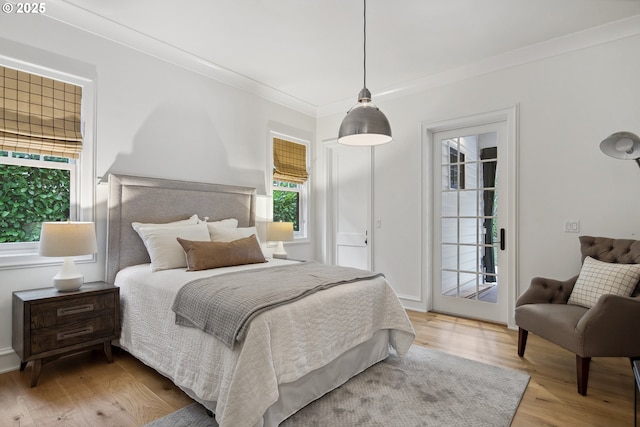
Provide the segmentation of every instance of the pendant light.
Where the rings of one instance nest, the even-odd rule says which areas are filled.
[[[351,108],[344,119],[339,129],[338,142],[342,144],[356,146],[373,146],[387,143],[392,140],[390,124],[386,117],[371,100],[371,93],[366,87],[366,0],[364,0],[364,85],[358,96],[358,104]]]

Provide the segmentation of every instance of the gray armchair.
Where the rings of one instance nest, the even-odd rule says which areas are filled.
[[[590,362],[592,357],[623,357],[636,358],[640,357],[640,330],[636,326],[640,324],[640,299],[637,286],[631,297],[625,297],[608,294],[600,297],[595,305],[589,308],[577,305],[567,304],[578,276],[562,281],[537,277],[532,280],[530,286],[516,302],[515,321],[519,328],[518,353],[520,357],[524,356],[528,333],[531,332],[559,346],[576,354],[577,386],[579,394],[586,395]],[[587,256],[604,262],[624,264],[640,264],[640,241],[586,236],[580,236],[582,262]]]

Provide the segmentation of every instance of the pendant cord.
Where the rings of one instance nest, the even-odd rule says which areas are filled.
[[[364,77],[364,83],[363,81],[364,86],[362,87],[366,88],[366,0],[364,0],[364,15],[363,20],[364,24],[363,26],[364,30],[364,34],[363,41],[364,39],[363,48],[364,53],[363,55],[364,61],[363,59]]]

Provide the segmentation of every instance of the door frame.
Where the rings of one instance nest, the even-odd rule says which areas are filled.
[[[336,241],[337,227],[336,220],[338,211],[337,200],[337,196],[334,185],[334,149],[349,149],[349,147],[338,143],[336,139],[324,141],[325,175],[326,180],[325,207],[326,229],[324,242],[325,246],[325,262],[332,265],[336,264]],[[369,184],[367,224],[366,225],[368,243],[366,247],[368,269],[373,270],[374,238],[372,227],[373,222],[374,172],[374,147],[369,147],[369,176],[370,180]]]
[[[475,114],[434,121],[426,121],[422,123],[422,231],[421,247],[422,251],[422,287],[426,297],[426,310],[430,312],[433,308],[433,286],[434,250],[439,250],[433,239],[434,196],[433,155],[434,133],[452,130],[459,128],[482,125],[499,121],[506,121],[507,131],[506,155],[507,161],[507,178],[508,182],[506,200],[507,209],[506,228],[506,244],[509,249],[507,260],[509,267],[507,277],[502,280],[508,284],[507,300],[507,325],[511,330],[516,328],[514,316],[515,304],[517,297],[517,281],[519,269],[518,260],[518,191],[519,185],[518,168],[518,122],[519,104],[513,106]]]

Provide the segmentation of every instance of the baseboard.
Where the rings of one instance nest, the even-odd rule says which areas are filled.
[[[20,361],[19,357],[12,348],[2,348],[0,351],[0,374],[12,371],[19,369]]]

